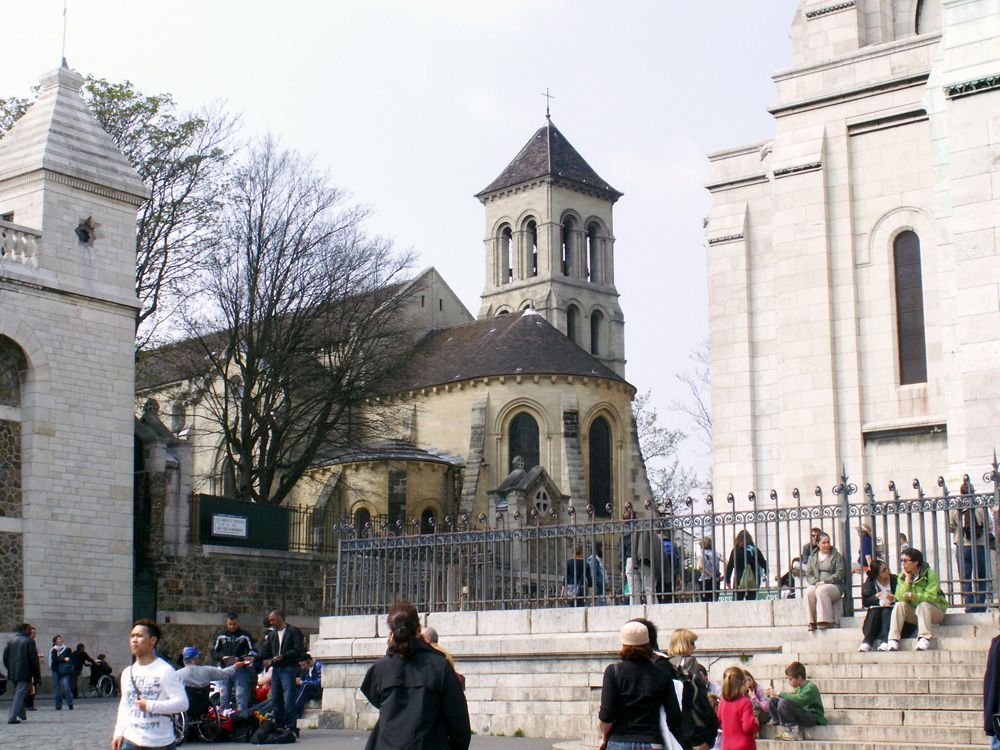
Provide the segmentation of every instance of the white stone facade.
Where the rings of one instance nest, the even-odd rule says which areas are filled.
[[[64,67],[43,78],[39,99],[0,144],[0,214],[8,219],[1,228],[9,241],[0,257],[0,338],[23,353],[20,407],[0,407],[0,416],[21,423],[22,498],[20,517],[0,517],[0,530],[21,534],[23,547],[23,611],[6,613],[35,625],[40,649],[61,632],[69,643],[84,642],[92,653],[106,652],[116,666],[125,660],[132,613],[132,579],[134,334],[137,303],[134,292],[136,210],[148,192],[80,100],[82,77]]]
[[[941,474],[956,488],[965,472],[978,482],[1000,443],[998,411],[1000,294],[1000,1],[990,0],[858,0],[854,2],[802,2],[792,25],[793,67],[775,74],[774,140],[712,154],[709,184],[713,205],[707,228],[713,394],[713,465],[716,491],[765,498],[772,487],[787,498],[793,487],[831,486],[844,465],[857,483],[870,482],[879,496],[891,478],[902,485],[919,476],[927,487]],[[903,232],[918,237],[926,376],[904,376],[901,349],[910,357],[908,296],[896,294],[903,271],[893,261]]]

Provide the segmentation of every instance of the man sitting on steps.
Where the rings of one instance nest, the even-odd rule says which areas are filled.
[[[803,740],[800,727],[805,728],[827,724],[820,692],[816,685],[807,679],[805,666],[801,662],[793,661],[786,667],[785,672],[788,684],[794,689],[790,692],[778,692],[769,687],[765,692],[772,722],[778,728],[773,740]]]
[[[948,606],[947,601],[941,590],[939,578],[936,572],[925,563],[923,553],[919,550],[911,547],[901,554],[902,570],[897,582],[888,640],[879,646],[879,651],[897,651],[904,624],[916,622],[918,627],[918,635],[917,650],[926,651],[931,647],[932,634],[931,627],[940,623],[943,619]]]

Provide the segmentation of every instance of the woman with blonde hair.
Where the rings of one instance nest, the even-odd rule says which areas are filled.
[[[724,673],[722,687],[722,696],[719,706],[719,715],[722,732],[722,750],[756,750],[755,738],[759,727],[747,689],[743,670],[738,667],[730,667]]]

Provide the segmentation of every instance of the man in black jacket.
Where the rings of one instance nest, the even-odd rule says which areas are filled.
[[[227,668],[241,661],[252,659],[255,653],[252,637],[248,632],[240,628],[238,616],[235,612],[229,612],[226,617],[225,629],[215,635],[211,655],[220,668]],[[222,707],[227,708],[231,706],[232,687],[235,685],[237,709],[245,712],[251,704],[251,684],[255,676],[255,670],[247,667],[236,670],[232,677],[222,682],[220,701]]]
[[[282,611],[272,610],[268,615],[269,624],[273,629],[266,634],[261,653],[264,669],[272,667],[272,676],[271,687],[275,722],[277,726],[287,728],[298,735],[297,718],[294,703],[296,686],[295,681],[299,668],[299,662],[308,657],[302,633],[295,627],[286,623]]]
[[[15,637],[6,644],[3,653],[3,663],[7,671],[9,681],[14,685],[13,699],[8,714],[8,724],[16,724],[27,718],[24,703],[32,680],[40,683],[40,666],[36,645],[30,637],[31,626],[24,622],[15,629]]]

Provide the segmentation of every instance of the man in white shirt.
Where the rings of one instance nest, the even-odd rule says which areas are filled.
[[[174,748],[174,729],[171,715],[188,710],[188,698],[177,673],[170,664],[156,655],[155,648],[162,634],[157,624],[149,620],[136,620],[130,635],[130,650],[136,661],[123,671],[121,678],[121,698],[110,750],[145,750],[149,748]]]

